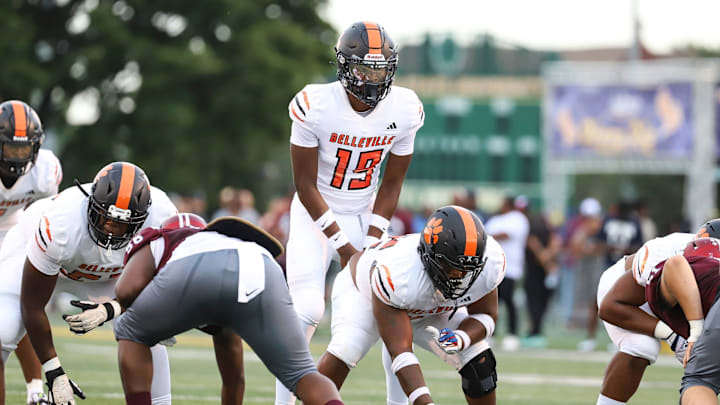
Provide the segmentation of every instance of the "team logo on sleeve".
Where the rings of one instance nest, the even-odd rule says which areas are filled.
[[[437,243],[438,239],[438,234],[442,232],[443,230],[442,222],[442,218],[434,218],[429,220],[423,232],[424,238],[427,244],[433,244]]]

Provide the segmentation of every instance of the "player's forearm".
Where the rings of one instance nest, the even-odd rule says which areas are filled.
[[[41,363],[43,363],[52,358],[57,357],[52,340],[51,328],[46,314],[44,308],[30,307],[23,303],[22,308],[23,322],[32,345]]]
[[[418,364],[406,367],[397,371],[396,374],[403,390],[408,397],[413,399],[413,401],[409,401],[410,404],[418,405],[423,404],[428,404],[432,403],[432,399],[429,390],[426,385],[420,366]]]
[[[377,215],[389,221],[396,209],[402,185],[402,179],[398,179],[394,180],[383,180],[376,199],[373,209],[373,214]],[[368,230],[368,235],[380,238],[385,229],[381,229],[376,226],[370,226]]]

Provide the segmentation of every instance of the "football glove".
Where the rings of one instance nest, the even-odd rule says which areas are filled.
[[[687,345],[687,341],[683,337],[673,333],[666,341],[674,352],[676,358],[682,365]]]
[[[464,331],[460,330],[453,331],[447,328],[444,328],[438,331],[438,329],[432,326],[426,326],[425,330],[432,335],[435,342],[442,350],[448,354],[453,355],[458,353],[469,344],[469,337]]]
[[[121,313],[121,308],[119,303],[115,300],[111,300],[102,304],[98,304],[90,301],[84,301],[72,300],[70,304],[83,310],[81,313],[73,315],[63,315],[63,319],[68,323],[71,331],[77,334],[84,334],[102,325]]]
[[[71,380],[68,377],[60,365],[59,360],[55,358],[43,364],[44,371],[47,367],[46,364],[51,363],[58,366],[45,372],[50,400],[51,403],[57,405],[76,405],[74,394],[84,400],[86,397],[82,390]]]

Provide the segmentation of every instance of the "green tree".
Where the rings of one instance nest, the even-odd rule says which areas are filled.
[[[76,177],[87,182],[102,165],[113,160],[130,160],[145,169],[152,183],[168,191],[205,191],[211,201],[224,184],[253,188],[262,200],[292,184],[289,170],[287,102],[304,84],[331,76],[332,43],[336,34],[316,13],[323,0],[152,0],[117,1],[107,0],[10,0],[0,2],[4,28],[0,38],[0,52],[4,57],[0,82],[0,99],[27,99],[38,111],[48,131],[56,135],[54,148],[59,153],[65,170],[66,186]]]

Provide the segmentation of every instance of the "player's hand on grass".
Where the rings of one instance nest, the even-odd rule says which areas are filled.
[[[59,360],[56,357],[43,364],[43,369],[46,377],[50,402],[56,405],[74,405],[75,403],[74,394],[84,400],[86,397],[82,390],[66,375],[60,364]]]
[[[72,300],[70,304],[83,310],[81,313],[73,315],[63,315],[63,319],[68,323],[71,331],[77,334],[84,334],[102,325],[107,321],[112,319],[122,311],[118,302],[113,300],[100,304],[89,301],[84,301]]]

